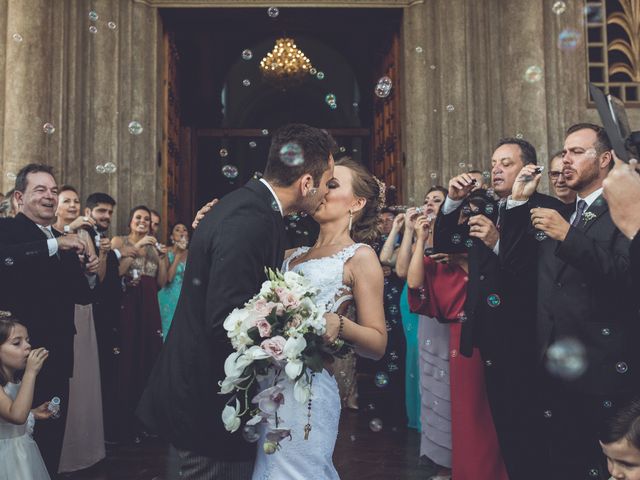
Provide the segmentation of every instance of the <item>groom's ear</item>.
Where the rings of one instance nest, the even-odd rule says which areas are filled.
[[[307,173],[300,177],[299,182],[300,193],[305,198],[314,187],[314,183],[312,175]]]

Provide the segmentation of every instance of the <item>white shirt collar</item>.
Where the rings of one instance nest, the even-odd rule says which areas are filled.
[[[589,208],[594,201],[602,194],[603,190],[603,188],[601,187],[590,194],[586,197],[585,198],[581,198],[580,196],[577,197],[576,204],[581,200],[585,201],[587,205],[585,211]]]
[[[271,186],[264,178],[260,178],[260,180],[259,181],[263,183],[269,190],[275,199],[277,203],[280,213],[284,218],[284,214],[283,209],[281,203],[272,187]]]

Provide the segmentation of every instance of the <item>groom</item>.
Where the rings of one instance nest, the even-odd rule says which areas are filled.
[[[190,243],[189,256],[180,298],[167,339],[150,377],[137,410],[138,416],[148,428],[166,438],[177,451],[181,479],[247,479],[251,477],[256,446],[244,440],[240,431],[232,434],[226,432],[220,414],[229,396],[219,395],[218,381],[224,379],[224,361],[233,350],[222,324],[233,308],[240,307],[259,291],[265,276],[264,267],[281,268],[285,245],[284,215],[298,211],[313,213],[323,200],[328,190],[327,183],[333,176],[335,142],[326,131],[301,124],[291,124],[280,129],[273,138],[263,179],[252,179],[243,187],[225,196],[201,221]]]

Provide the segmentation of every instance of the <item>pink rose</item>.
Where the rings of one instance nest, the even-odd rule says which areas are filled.
[[[254,304],[254,309],[261,317],[266,317],[270,314],[274,307],[276,307],[276,314],[281,315],[285,312],[281,304],[273,302],[268,302],[264,299],[260,299]]]
[[[287,289],[281,288],[276,288],[276,292],[281,302],[285,308],[297,308],[299,305],[299,301],[295,295]]]
[[[265,319],[261,319],[257,321],[256,326],[258,328],[260,336],[263,338],[268,337],[271,335],[271,326],[269,322]]]
[[[260,345],[262,349],[276,360],[283,360],[285,357],[283,353],[284,348],[286,341],[282,336],[277,336],[264,340]]]
[[[293,328],[297,328],[301,325],[302,321],[302,319],[301,315],[297,314],[291,318],[289,322],[289,326]]]

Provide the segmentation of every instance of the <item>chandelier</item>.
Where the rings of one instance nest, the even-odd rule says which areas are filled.
[[[292,38],[281,38],[276,40],[273,50],[266,55],[260,62],[260,67],[262,74],[266,80],[278,86],[283,87],[290,86],[302,83],[308,76],[312,66],[310,61],[306,56],[296,45]]]

